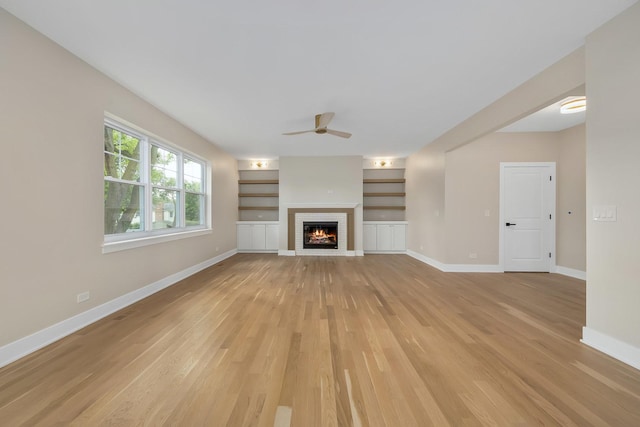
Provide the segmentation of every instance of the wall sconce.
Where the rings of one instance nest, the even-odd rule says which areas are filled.
[[[374,166],[377,167],[381,168],[388,167],[392,166],[393,162],[390,160],[374,160]]]
[[[267,168],[268,166],[268,161],[264,160],[256,160],[250,162],[250,166],[251,168],[260,169]]]

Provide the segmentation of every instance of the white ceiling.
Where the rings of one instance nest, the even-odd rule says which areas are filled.
[[[417,150],[583,44],[586,35],[637,0],[538,0],[534,1],[492,0],[394,0],[326,0],[318,3],[305,0],[184,0],[180,1],[136,0],[0,0],[0,5],[81,58],[238,158],[274,158],[280,156],[351,155],[403,157]],[[337,113],[329,128],[354,133],[350,140],[327,135],[282,136],[281,132],[312,129],[314,114],[328,111]]]

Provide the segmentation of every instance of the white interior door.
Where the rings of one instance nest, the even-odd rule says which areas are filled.
[[[504,271],[518,271],[549,272],[555,263],[555,163],[501,163],[501,249]]]

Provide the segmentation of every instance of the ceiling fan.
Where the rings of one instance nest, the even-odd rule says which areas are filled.
[[[283,135],[294,135],[313,132],[317,134],[324,134],[326,133],[344,138],[349,138],[353,135],[351,133],[345,132],[329,129],[327,127],[329,123],[335,115],[333,112],[326,112],[328,113],[317,114],[315,117],[315,129],[311,130],[293,132],[283,133]]]

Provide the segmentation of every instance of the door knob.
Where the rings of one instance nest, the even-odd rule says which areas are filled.
[[[512,223],[508,222],[507,221],[506,226],[513,226],[517,225],[516,223]]]

